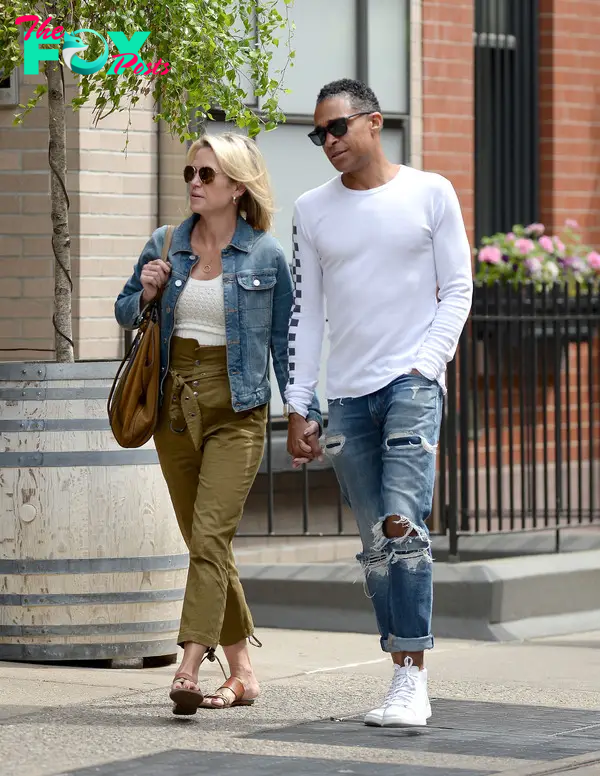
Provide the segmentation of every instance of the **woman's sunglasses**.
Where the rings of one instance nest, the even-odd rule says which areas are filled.
[[[358,116],[369,115],[373,111],[363,111],[344,117],[337,118],[330,121],[323,127],[318,126],[307,135],[316,146],[324,146],[328,132],[335,137],[341,137],[348,132],[348,121]]]
[[[210,167],[206,166],[198,168],[190,165],[184,166],[183,176],[186,183],[191,183],[197,175],[202,183],[205,185],[211,184],[219,172]]]

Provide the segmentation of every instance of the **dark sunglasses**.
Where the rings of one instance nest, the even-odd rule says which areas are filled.
[[[191,165],[184,166],[183,176],[186,183],[191,183],[197,174],[202,183],[206,185],[212,183],[219,172],[208,166],[197,168]]]
[[[348,129],[348,121],[358,116],[369,115],[373,111],[363,111],[344,117],[337,118],[330,121],[323,127],[319,126],[315,128],[307,135],[316,146],[324,146],[328,132],[335,137],[341,137],[347,133]]]

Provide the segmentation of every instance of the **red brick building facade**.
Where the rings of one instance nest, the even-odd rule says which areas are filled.
[[[584,229],[584,241],[600,247],[600,50],[598,43],[600,32],[600,3],[596,0],[539,0],[540,90],[539,96],[540,146],[540,219],[551,229],[559,228],[567,218],[576,218]],[[473,0],[423,0],[423,167],[447,175],[457,188],[468,228],[472,231],[474,226],[474,69],[473,40],[475,5]]]
[[[550,377],[550,356],[545,377],[540,362],[531,386],[515,373],[512,386],[505,372],[497,384],[493,360],[480,342],[469,363],[468,411],[470,415],[469,432],[447,442],[467,452],[461,463],[468,461],[468,514],[472,515],[475,502],[484,510],[506,512],[511,479],[516,493],[510,494],[519,510],[529,511],[520,494],[524,465],[534,470],[532,491],[537,491],[537,510],[557,513],[557,481],[562,480],[562,507],[568,499],[588,510],[600,509],[600,482],[597,475],[600,458],[600,341],[597,333],[588,341],[570,342],[563,357],[559,380],[560,392],[555,392],[556,372]],[[520,0],[537,11],[536,44],[538,48],[536,117],[539,135],[536,140],[538,170],[536,219],[544,223],[549,234],[560,230],[568,218],[579,221],[584,242],[600,250],[600,16],[599,0]],[[501,184],[495,179],[476,183],[477,121],[475,36],[477,3],[472,0],[422,0],[423,167],[446,175],[456,187],[471,240],[475,244],[476,209],[485,195]],[[527,390],[534,402],[524,426],[519,408],[520,392]],[[495,516],[482,530],[499,528]],[[457,407],[463,388],[458,376]],[[509,230],[511,223],[496,225],[499,231]],[[529,42],[517,38],[515,46],[526,46]],[[560,429],[555,425],[560,412]]]

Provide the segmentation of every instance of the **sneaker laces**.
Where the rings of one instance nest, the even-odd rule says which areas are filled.
[[[385,707],[394,703],[403,707],[409,707],[417,690],[418,682],[418,674],[411,672],[410,669],[413,665],[413,659],[406,656],[403,667],[396,665],[395,672],[392,682],[384,703]]]

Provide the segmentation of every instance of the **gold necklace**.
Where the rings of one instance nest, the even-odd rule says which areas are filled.
[[[206,274],[210,273],[212,269],[212,264],[208,263],[202,267],[202,271]],[[219,249],[219,253],[221,253],[223,249],[227,247],[230,243],[235,233],[235,229],[231,237],[226,244]],[[199,260],[201,260],[200,254],[196,254]]]

